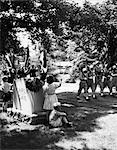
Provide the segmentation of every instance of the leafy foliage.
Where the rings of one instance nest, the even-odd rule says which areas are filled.
[[[9,34],[14,36],[15,33],[17,28],[26,28],[26,30],[30,32],[33,38],[35,37],[35,39],[39,39],[38,35],[39,37],[41,34],[42,42],[45,46],[46,47],[50,45],[46,45],[48,41],[44,43],[44,41],[48,40],[48,38],[45,40],[46,35],[45,30],[49,28],[50,29],[56,34],[59,34],[60,30],[62,31],[63,30],[59,29],[59,25],[67,19],[67,11],[70,6],[62,0],[40,0],[18,1],[12,0],[8,1],[6,0],[2,0],[1,3],[1,29],[2,27],[1,33],[2,39],[1,37],[2,43],[2,47],[1,48],[3,53],[5,49],[7,52],[9,48],[10,47],[5,47],[6,43],[6,40],[8,40]],[[12,38],[10,37],[11,40],[13,40],[13,36]],[[34,34],[37,33],[36,35]],[[17,42],[16,43],[18,46]],[[12,45],[11,43],[10,46]],[[14,50],[16,49],[15,47]]]
[[[65,51],[63,55],[67,55],[67,45],[66,43],[70,40],[75,42],[77,46],[74,53],[72,54],[82,51],[82,50],[89,54],[92,57],[93,50],[97,49],[97,38],[102,37],[107,46],[108,50],[106,51],[107,55],[107,60],[116,62],[116,48],[117,46],[115,41],[114,46],[108,46],[109,41],[110,37],[109,38],[110,23],[114,26],[116,31],[117,13],[117,2],[113,0],[109,0],[102,4],[91,5],[90,3],[86,1],[83,8],[80,8],[78,4],[71,4],[63,0],[35,0],[21,1],[11,0],[9,1],[5,0],[1,0],[1,16],[0,14],[1,22],[1,28],[0,32],[1,36],[1,53],[9,52],[9,49],[12,48],[14,49],[14,53],[18,53],[23,48],[19,48],[20,43],[17,41],[16,34],[18,32],[17,28],[23,28],[30,33],[32,38],[32,42],[36,41],[34,40],[40,41],[44,48],[53,55],[52,48],[51,50],[52,44],[53,39],[47,31],[48,30],[52,32],[52,34],[56,35],[56,42],[58,46],[57,50]],[[113,37],[116,42],[116,34],[116,32]],[[109,47],[113,47],[112,49]],[[110,54],[110,50],[112,53]],[[67,57],[63,59],[67,59]],[[63,25],[64,22],[64,27]],[[72,59],[74,58],[69,58]]]

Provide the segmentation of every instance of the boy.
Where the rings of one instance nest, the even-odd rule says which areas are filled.
[[[53,109],[50,114],[49,117],[49,124],[53,127],[60,127],[66,125],[64,126],[70,127],[73,125],[68,121],[67,116],[67,114],[63,112],[60,111],[61,103],[60,102],[56,102],[55,104],[54,102]]]
[[[79,97],[82,91],[83,88],[84,90],[85,95],[86,93],[86,100],[89,100],[88,93],[87,78],[88,80],[88,73],[86,68],[82,68],[84,69],[81,69],[79,77],[80,81],[78,92],[77,97],[78,100],[79,98]]]
[[[112,76],[110,70],[106,68],[104,68],[104,72],[103,81],[103,91],[105,87],[108,87],[110,91],[109,95],[110,94],[111,96],[112,93],[111,88]]]
[[[113,90],[112,92],[114,86],[116,89],[116,93],[117,91],[117,66],[115,64],[112,68],[112,77],[110,91],[110,95],[113,95]]]
[[[88,78],[87,83],[88,89],[91,88],[92,92],[92,97],[95,98],[96,98],[95,93],[95,72],[93,66],[94,65],[90,65],[88,68]]]
[[[12,84],[8,83],[8,79],[5,75],[5,78],[4,76],[2,80],[3,80],[2,86],[1,86],[3,93],[4,91],[3,98],[4,103],[3,106],[3,111],[7,111],[8,101],[11,100],[11,94],[12,90],[11,92]]]
[[[104,74],[103,69],[103,65],[101,64],[99,64],[95,66],[95,91],[97,87],[98,84],[100,87],[100,95],[103,96],[103,76]]]

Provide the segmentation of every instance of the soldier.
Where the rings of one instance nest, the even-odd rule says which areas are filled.
[[[89,99],[88,94],[87,80],[88,79],[87,68],[85,67],[86,68],[82,68],[79,75],[80,82],[77,96],[77,99],[81,98],[79,97],[82,91],[82,89],[84,89],[84,93],[87,95],[85,97],[87,101]]]
[[[115,87],[117,92],[117,66],[115,64],[112,68],[112,78],[110,90],[110,95],[114,94],[113,93],[112,89],[114,88],[112,87]]]
[[[95,93],[95,72],[93,66],[94,65],[90,65],[88,68],[88,76],[87,83],[88,89],[91,88],[92,92],[93,96],[92,94],[93,98],[96,98]]]
[[[103,68],[102,64],[99,64],[95,66],[95,91],[97,87],[98,84],[100,87],[100,93],[102,97],[103,95],[103,84],[102,80],[103,76]]]
[[[103,91],[105,87],[108,87],[110,91],[109,95],[110,94],[112,93],[111,89],[112,91],[111,87],[112,77],[110,69],[105,68],[104,71],[104,75],[102,80],[103,84]]]

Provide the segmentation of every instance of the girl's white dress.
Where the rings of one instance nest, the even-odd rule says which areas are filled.
[[[55,91],[60,85],[61,84],[53,83],[52,84],[48,84],[45,90],[45,99],[43,109],[50,110],[54,109],[53,108],[53,104],[59,101],[58,100],[56,93],[55,95]]]

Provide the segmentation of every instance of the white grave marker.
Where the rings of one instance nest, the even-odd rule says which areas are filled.
[[[21,109],[23,113],[27,115],[31,115],[32,113],[32,111],[30,99],[27,92],[25,82],[23,78],[19,79],[16,80],[16,85],[20,100],[21,105]]]

